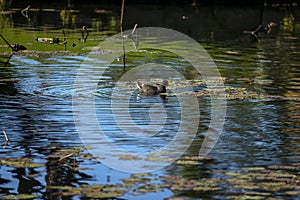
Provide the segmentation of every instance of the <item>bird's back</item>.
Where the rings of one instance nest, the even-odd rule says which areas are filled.
[[[166,92],[166,88],[165,86],[161,84],[151,85],[146,84],[142,84],[139,82],[138,81],[137,86],[139,88],[139,92],[141,95],[145,95],[149,96],[152,95],[156,95],[160,93],[164,93]]]

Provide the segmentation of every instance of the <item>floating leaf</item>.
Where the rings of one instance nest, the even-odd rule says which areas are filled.
[[[261,171],[266,169],[263,167],[245,167],[247,168],[242,168],[243,170],[252,171]]]
[[[243,195],[239,195],[235,196],[230,196],[230,199],[239,200],[258,200],[267,198],[265,196],[261,196],[257,195],[258,196]]]
[[[122,185],[118,184],[113,185],[109,184],[108,185],[102,184],[95,184],[97,185],[85,186],[82,189],[82,194],[83,194],[90,198],[111,198],[121,196],[125,193],[125,190],[120,188],[122,188]]]
[[[165,200],[187,200],[185,198],[177,197],[170,197],[168,198],[163,199]]]
[[[98,184],[94,185],[84,185],[84,186],[80,188],[65,186],[49,186],[46,188],[50,189],[61,190],[65,190],[62,192],[55,193],[63,196],[67,196],[84,195],[89,198],[112,198],[124,195],[125,191],[126,190],[122,189],[122,185],[118,184],[113,185],[107,184],[109,185],[101,184]]]
[[[131,175],[134,177],[144,177],[151,176],[151,174],[149,173],[138,173]]]
[[[260,187],[256,184],[252,182],[243,180],[235,179],[229,179],[228,181],[234,188],[244,190],[249,190],[260,189]]]
[[[29,178],[35,178],[41,175],[37,174],[30,174],[26,176]]]
[[[126,178],[122,179],[122,180],[126,186],[131,186],[136,184],[145,183],[151,180],[150,178],[146,178],[134,177],[129,177],[131,178]]]
[[[272,193],[264,192],[245,192],[246,195],[261,196],[268,196],[272,195]]]
[[[180,160],[176,161],[176,164],[181,165],[199,165],[200,163],[200,162],[192,160]]]
[[[185,179],[181,176],[165,176],[161,178],[164,178],[170,184],[169,186],[171,190],[180,191],[213,191],[220,190],[223,188],[219,186],[220,183],[224,183],[224,181],[223,179],[215,178],[203,178],[199,180],[187,180]]]
[[[140,187],[135,190],[135,192],[141,193],[156,192],[160,192],[162,191],[162,187],[161,189],[160,185],[154,184],[147,184],[145,185]]]
[[[288,187],[286,183],[287,182],[261,182],[263,183],[258,183],[259,187],[267,191],[270,191],[275,192],[280,190],[286,187],[286,186]]]
[[[167,155],[170,153],[166,151],[155,151],[147,153],[150,155],[150,154],[155,155]]]
[[[81,159],[87,160],[91,160],[96,159],[92,154],[88,153],[86,154],[81,154],[79,155],[83,158]]]
[[[63,190],[70,190],[74,187],[68,186],[47,186],[47,189]]]
[[[148,161],[155,162],[170,162],[174,160],[171,158],[163,157],[153,156],[149,156],[145,159]]]
[[[292,196],[299,195],[300,195],[300,191],[286,191],[285,194]]]
[[[285,166],[271,165],[273,166],[268,166],[269,169],[277,169],[292,170],[296,170],[300,167],[298,166],[294,166],[296,165],[292,166]]]
[[[124,154],[122,155],[118,155],[120,160],[140,160],[143,159],[137,156],[135,156],[128,154]]]
[[[204,156],[184,156],[184,159],[187,160],[213,160],[211,158]]]

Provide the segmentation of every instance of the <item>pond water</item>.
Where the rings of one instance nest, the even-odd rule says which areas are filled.
[[[45,5],[32,5],[26,16],[20,11],[27,6],[20,3],[12,6],[0,15],[0,32],[11,44],[18,43],[24,45],[28,50],[12,56],[8,63],[0,63],[0,127],[10,140],[6,143],[1,131],[0,139],[2,146],[0,150],[0,189],[1,198],[22,198],[21,194],[34,199],[159,199],[180,197],[184,199],[287,199],[299,199],[300,195],[299,173],[300,161],[299,121],[300,13],[297,7],[279,7],[275,5],[248,7],[172,5],[126,5],[124,20],[124,29],[132,29],[136,23],[140,27],[161,27],[173,29],[189,36],[201,44],[211,57],[224,80],[226,95],[226,120],[220,137],[211,152],[206,157],[197,157],[212,116],[212,102],[206,86],[188,63],[180,57],[166,52],[150,49],[126,55],[127,72],[137,66],[153,62],[173,67],[183,75],[193,87],[193,94],[186,94],[185,83],[170,78],[167,97],[138,97],[134,82],[126,81],[118,82],[125,72],[120,58],[115,60],[97,81],[97,87],[94,93],[96,114],[102,129],[114,143],[129,151],[136,152],[135,156],[115,155],[119,160],[127,162],[133,168],[142,153],[156,150],[172,141],[180,126],[182,114],[180,101],[196,97],[201,116],[194,116],[183,122],[188,123],[200,117],[196,135],[189,147],[179,159],[172,163],[152,172],[139,174],[123,172],[107,166],[90,154],[89,147],[84,145],[75,126],[72,97],[74,90],[74,85],[79,68],[86,65],[91,69],[97,70],[107,61],[87,56],[89,52],[98,45],[107,38],[119,32],[120,6],[107,4],[82,4],[76,3],[66,8],[61,4]],[[119,128],[128,125],[118,98],[122,99],[122,91],[126,87],[125,93],[129,91],[130,115],[137,124],[146,126],[154,122],[151,128],[164,124],[163,129],[150,138],[138,135],[127,135]],[[121,119],[121,124],[116,124],[111,108],[111,98],[115,89],[119,90],[116,97],[118,115]],[[61,44],[40,43],[35,41],[35,37],[60,38]],[[5,57],[10,50],[2,39],[0,45],[1,56]],[[82,41],[82,26],[86,26],[89,32],[86,42]],[[262,23],[264,27],[258,35],[245,33],[256,29]],[[166,110],[161,119],[152,119],[151,114],[156,115],[162,109]],[[167,155],[161,155],[154,163],[160,163]],[[277,22],[276,26],[268,28],[269,21]],[[195,108],[187,106],[188,112],[193,113]],[[162,38],[149,38],[155,43]],[[86,95],[85,90],[80,90],[79,95]],[[177,150],[182,150],[179,144]]]

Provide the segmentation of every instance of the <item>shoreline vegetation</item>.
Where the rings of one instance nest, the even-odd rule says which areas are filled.
[[[182,4],[203,5],[267,5],[274,5],[287,6],[289,5],[294,6],[299,5],[300,1],[298,0],[241,0],[189,0],[127,0],[125,4],[159,4],[163,5],[174,4]],[[51,2],[55,2],[58,4],[68,4],[70,5],[75,4],[80,2],[77,0],[68,0],[62,1],[58,0],[54,0]],[[102,0],[100,4],[114,4],[121,5],[121,1],[119,0]],[[21,0],[1,0],[4,1],[12,2],[13,5],[22,4],[26,3],[25,2]],[[47,5],[47,1],[31,0],[30,3],[34,4],[43,5],[43,4]],[[87,0],[84,2],[93,2],[97,3],[100,1],[94,0]]]
[[[256,6],[261,7],[265,6],[280,7],[299,7],[300,3],[300,0],[241,0],[243,1],[237,0],[150,0],[126,0],[126,6],[131,5],[159,5],[163,6],[174,5],[190,5],[194,7],[209,6],[240,6],[238,7],[245,6]],[[19,0],[0,0],[0,12],[10,10],[10,8],[17,7],[24,8],[29,5],[33,8],[39,8],[48,7],[49,3],[47,1],[31,0],[26,2]],[[75,8],[83,2],[76,0],[66,0],[64,1],[54,0],[50,3],[58,8]],[[104,5],[121,5],[123,1],[117,0],[102,0],[99,4],[99,1],[93,0],[86,0],[85,3],[92,3]]]

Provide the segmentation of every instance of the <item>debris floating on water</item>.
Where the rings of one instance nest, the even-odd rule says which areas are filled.
[[[4,129],[3,132],[6,142],[10,141],[9,140],[6,132],[5,131]]]

